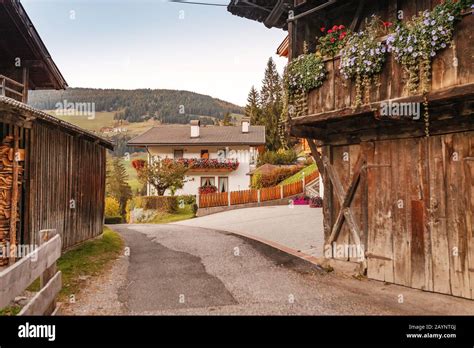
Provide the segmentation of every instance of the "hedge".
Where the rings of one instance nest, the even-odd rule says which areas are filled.
[[[112,217],[105,217],[105,224],[119,224],[123,223],[123,218],[120,216],[114,216]]]

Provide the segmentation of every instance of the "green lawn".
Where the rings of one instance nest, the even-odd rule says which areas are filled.
[[[157,213],[160,215],[158,215],[151,221],[148,223],[157,224],[163,224],[180,221],[189,219],[194,218],[194,213],[191,205],[187,205],[183,208],[178,208],[178,211],[175,213]]]
[[[316,164],[312,164],[304,168],[300,171],[292,176],[286,179],[282,182],[281,181],[280,185],[285,185],[289,184],[302,180],[304,174],[306,176],[313,172],[317,169]]]

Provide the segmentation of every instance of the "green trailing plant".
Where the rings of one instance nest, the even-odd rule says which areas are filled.
[[[350,35],[350,31],[346,29],[344,25],[334,25],[332,28],[326,31],[326,27],[321,27],[320,31],[325,34],[321,36],[317,39],[317,48],[319,52],[322,56],[326,56],[333,57],[337,55],[345,44],[345,43]]]
[[[429,136],[429,108],[427,94],[430,90],[432,61],[439,51],[449,47],[452,41],[456,21],[460,19],[462,11],[472,5],[472,0],[464,0],[460,1],[446,0],[445,2],[434,7],[432,11],[425,10],[406,22],[399,22],[394,33],[387,38],[387,42],[396,59],[404,68],[408,74],[408,88],[411,93],[422,93],[424,96],[424,110],[425,132],[426,136]]]
[[[387,28],[391,26],[391,22],[382,22],[378,16],[373,16],[369,19],[366,19],[366,25],[364,30],[350,35],[347,40],[344,47],[341,52],[340,72],[345,79],[351,79],[355,81],[356,95],[355,108],[363,104],[362,96],[365,95],[364,102],[369,103],[370,88],[373,83],[374,76],[380,73],[386,60],[387,46],[378,39],[387,31]]]
[[[327,72],[321,55],[313,53],[305,53],[290,62],[285,71],[284,83],[290,97],[292,97],[302,92],[306,93],[321,86],[326,78]]]
[[[408,86],[409,90],[413,93],[420,92],[424,93],[429,92],[431,72],[431,63],[437,52],[449,46],[452,40],[454,31],[455,21],[460,18],[461,12],[466,3],[447,0],[446,2],[436,6],[432,11],[426,10],[413,17],[410,21],[398,23],[394,33],[387,38],[387,42],[397,61],[405,68],[409,75]]]

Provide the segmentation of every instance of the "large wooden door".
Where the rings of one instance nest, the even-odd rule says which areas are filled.
[[[368,224],[367,257],[367,272],[369,278],[385,281],[430,291],[440,292],[473,299],[474,277],[474,232],[473,223],[474,201],[474,131],[426,138],[405,139],[375,142],[365,147],[367,160]]]

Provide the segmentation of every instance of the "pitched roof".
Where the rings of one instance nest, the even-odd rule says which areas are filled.
[[[15,115],[15,117],[24,119],[29,122],[36,120],[40,120],[56,126],[65,131],[82,136],[90,140],[98,143],[108,149],[113,150],[114,146],[112,142],[93,133],[65,121],[59,119],[40,110],[33,108],[28,105],[7,97],[0,96],[0,112],[11,113]]]
[[[15,62],[16,57],[21,57],[22,66],[29,68],[30,89],[66,89],[67,83],[56,65],[52,59],[51,56],[21,3],[17,0],[0,0],[0,31],[3,33],[1,38],[2,54],[0,58],[1,65],[9,66]]]
[[[190,138],[190,125],[163,125],[153,128],[129,141],[127,145],[134,146],[163,145],[265,145],[265,126],[250,126],[249,133],[242,133],[241,126],[200,126],[200,136],[197,138]]]

